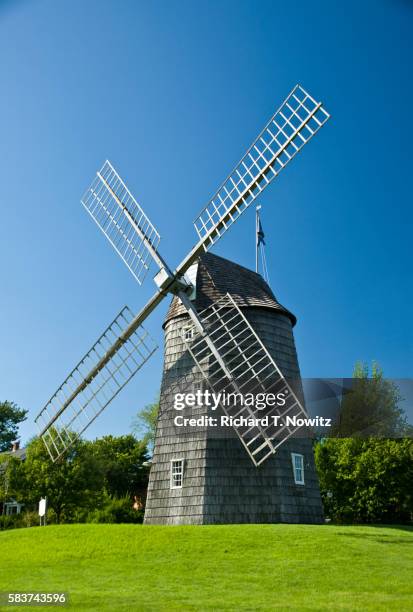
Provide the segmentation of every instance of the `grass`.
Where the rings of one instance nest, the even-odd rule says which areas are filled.
[[[312,611],[368,611],[413,610],[413,529],[400,527],[281,525],[251,525],[166,527],[133,525],[89,525],[53,526],[0,532],[0,591],[67,591],[70,598],[69,608],[76,610],[151,611],[271,611],[275,610]]]

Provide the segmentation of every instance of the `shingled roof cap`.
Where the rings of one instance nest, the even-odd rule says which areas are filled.
[[[289,317],[294,327],[296,320],[296,316],[279,303],[268,285],[260,275],[231,261],[210,253],[204,253],[199,259],[196,277],[196,296],[194,304],[198,311],[208,308],[211,304],[229,292],[240,308],[264,308],[277,311]],[[171,319],[181,316],[186,315],[186,311],[177,297],[174,297],[167,312],[164,324]]]

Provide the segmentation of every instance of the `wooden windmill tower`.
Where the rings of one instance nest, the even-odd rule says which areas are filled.
[[[174,397],[177,391],[184,392],[203,385],[184,338],[191,330],[190,319],[178,299],[174,298],[165,319],[165,353],[159,417],[145,515],[145,524],[184,524],[294,522],[317,523],[322,521],[323,515],[317,477],[315,472],[311,440],[307,437],[292,437],[279,447],[277,452],[256,468],[233,430],[213,427],[174,427]],[[279,303],[261,276],[221,257],[208,253],[201,256],[193,270],[195,289],[194,304],[199,312],[208,312],[212,304],[224,303],[229,293],[286,377],[301,392],[299,370],[292,329],[296,322],[296,317]],[[197,417],[212,413],[205,406],[191,409],[192,416]],[[239,330],[239,318],[232,321],[235,335]],[[251,347],[250,353],[255,352],[254,338],[246,340]],[[233,309],[228,308],[226,319],[231,319]]]
[[[157,346],[141,324],[168,294],[175,296],[165,322],[165,361],[158,426],[145,520],[149,523],[300,522],[320,522],[322,512],[310,441],[301,427],[285,423],[287,417],[306,417],[292,332],[295,317],[279,304],[266,283],[256,274],[207,252],[324,124],[330,117],[320,104],[298,84],[289,95],[195,221],[199,241],[173,272],[159,253],[159,234],[110,163],[106,162],[83,197],[83,205],[114,247],[139,283],[143,281],[152,259],[159,269],[154,279],[158,290],[136,317],[125,307],[62,384],[36,418],[42,437],[53,461],[58,459],[151,356]],[[258,416],[256,407],[219,404],[218,412],[233,424],[219,432],[207,423],[179,429],[176,423],[173,396],[197,387],[218,394],[266,393],[284,397],[284,403],[261,407],[259,416],[270,418],[268,426],[253,419]],[[208,405],[193,407],[193,416],[207,416]],[[274,419],[281,419],[281,426],[276,426]]]

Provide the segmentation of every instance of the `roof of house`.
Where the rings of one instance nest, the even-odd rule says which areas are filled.
[[[26,448],[19,448],[19,449],[12,451],[13,450],[7,451],[3,451],[5,452],[0,453],[1,456],[9,456],[17,458],[22,460],[23,462],[26,458]]]
[[[194,302],[196,309],[200,311],[207,308],[214,302],[229,292],[237,304],[241,308],[259,307],[277,311],[289,317],[294,326],[296,322],[296,316],[279,303],[268,285],[260,275],[231,261],[210,253],[206,253],[200,256],[196,276],[196,296]],[[174,297],[167,312],[164,324],[169,320],[187,314],[178,297]]]

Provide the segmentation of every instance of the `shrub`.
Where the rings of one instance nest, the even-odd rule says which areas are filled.
[[[40,522],[40,518],[39,517],[38,512],[32,511],[26,511],[20,515],[21,517],[21,526],[26,527],[28,527],[39,526]]]
[[[404,523],[411,524],[413,520],[413,492],[412,488],[413,472],[413,439],[353,439],[349,438],[335,439],[331,438],[317,444],[315,450],[315,459],[320,481],[320,486],[326,515],[337,523]]]
[[[87,517],[87,522],[96,523],[142,523],[143,519],[143,510],[137,511],[133,509],[131,500],[129,496],[124,496],[119,498],[115,497],[105,496],[105,502],[102,508],[97,509],[89,513]]]
[[[0,530],[12,529],[18,527],[20,527],[22,523],[21,516],[22,515],[17,514],[14,514],[10,515],[0,515]]]

